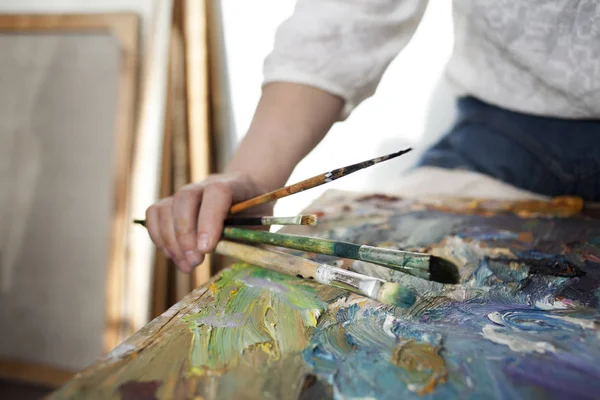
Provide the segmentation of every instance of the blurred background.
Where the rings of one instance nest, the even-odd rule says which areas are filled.
[[[211,277],[224,262],[211,257],[192,275],[178,273],[168,260],[156,253],[144,229],[130,223],[135,218],[143,218],[146,207],[189,182],[200,180],[224,167],[250,124],[261,90],[263,59],[271,51],[277,26],[292,13],[296,0],[18,0],[0,0],[0,259],[0,398],[26,398],[28,393],[35,396],[58,385],[93,362]],[[408,156],[280,201],[275,208],[276,215],[296,215],[326,190],[386,191],[386,183],[411,165],[424,147],[440,136],[453,119],[453,96],[443,79],[443,70],[453,48],[451,2],[431,1],[414,38],[389,67],[375,96],[362,103],[346,122],[336,124],[326,138],[296,167],[289,184],[323,172],[410,146],[417,150]]]
[[[315,150],[298,165],[290,179],[292,183],[337,167],[346,165],[393,151],[408,146],[421,147],[441,134],[452,118],[452,98],[442,79],[443,68],[452,51],[453,37],[451,13],[451,2],[430,2],[420,25],[412,40],[392,63],[383,78],[376,95],[362,103],[346,121],[337,124]],[[244,134],[249,125],[260,94],[260,83],[262,79],[262,61],[272,48],[275,30],[282,21],[291,15],[295,4],[294,0],[271,1],[263,0],[246,3],[226,0],[221,2],[225,58],[227,66],[231,108],[231,128],[233,142],[237,142]],[[333,188],[349,190],[380,190],[390,173],[400,175],[402,169],[414,162],[415,154],[406,157],[357,174],[348,179],[338,180],[325,187],[320,187],[280,200],[276,206],[276,212],[281,215],[293,215],[306,206],[324,191]],[[340,142],[345,144],[340,152]],[[228,151],[235,146],[227,146]]]

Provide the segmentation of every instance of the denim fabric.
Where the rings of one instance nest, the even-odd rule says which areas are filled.
[[[589,201],[600,201],[600,120],[573,120],[552,118],[522,114],[492,106],[472,97],[464,97],[457,100],[458,112],[457,120],[449,132],[423,154],[417,166],[434,166],[451,169],[464,169],[478,172],[495,178],[522,189],[549,196],[572,195],[580,196]]]

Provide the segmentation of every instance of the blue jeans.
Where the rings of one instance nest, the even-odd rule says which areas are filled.
[[[458,117],[453,127],[435,144],[424,153],[417,165],[422,166],[435,166],[450,169],[464,169],[478,172],[495,178],[517,187],[548,196],[571,195],[579,196],[588,201],[600,201],[600,120],[574,120],[543,117],[523,114],[499,108],[483,102],[472,97],[463,97],[458,100]]]

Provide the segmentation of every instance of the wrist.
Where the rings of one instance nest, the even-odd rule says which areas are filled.
[[[275,146],[268,146],[268,148],[258,149],[248,148],[245,146],[240,146],[230,163],[226,167],[224,172],[230,174],[238,174],[249,180],[263,192],[268,192],[284,186],[292,172],[297,161],[279,157],[286,151]]]

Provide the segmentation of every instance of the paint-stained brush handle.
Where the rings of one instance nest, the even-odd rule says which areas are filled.
[[[288,275],[316,281],[322,284],[339,288],[376,300],[389,305],[406,308],[412,306],[415,302],[417,297],[413,290],[395,283],[345,270],[285,253],[256,247],[244,244],[222,240],[217,244],[215,252],[218,254],[235,258],[241,261]]]
[[[325,184],[376,164],[398,157],[411,151],[411,147],[403,150],[340,168],[327,172],[288,186],[270,192],[242,202],[234,205],[230,208],[230,214],[235,214],[256,206],[269,202],[277,200],[287,196]]]
[[[234,217],[226,218],[224,222],[224,226],[260,226],[283,225],[316,225],[319,219],[314,215],[298,215],[300,216],[284,217],[267,216],[259,217]],[[136,219],[132,222],[146,227],[146,221],[141,219]]]
[[[316,215],[297,215],[299,216],[285,217],[266,216],[260,217],[230,217],[225,219],[224,224],[226,226],[260,226],[283,225],[316,225],[318,221]]]
[[[223,229],[222,237],[257,244],[265,244],[274,246],[363,261],[375,264],[427,280],[447,284],[455,284],[459,282],[460,276],[457,266],[451,262],[442,258],[427,254],[377,247],[303,236],[259,231],[227,226]],[[145,220],[135,220],[135,222],[145,226]]]
[[[395,283],[364,275],[312,261],[285,253],[256,247],[244,244],[222,240],[217,243],[215,251],[218,254],[235,258],[241,261],[292,276],[296,276],[305,279],[312,279],[322,284],[340,288],[381,302],[385,304],[406,308],[411,306],[415,303],[417,296],[413,290]],[[145,226],[145,220],[135,220],[135,222]]]
[[[223,231],[223,237],[230,239],[257,244],[263,244],[344,258],[368,262],[394,269],[425,279],[430,280],[429,267],[428,263],[431,256],[426,254],[369,246],[298,235],[259,231],[233,227],[225,227]]]

